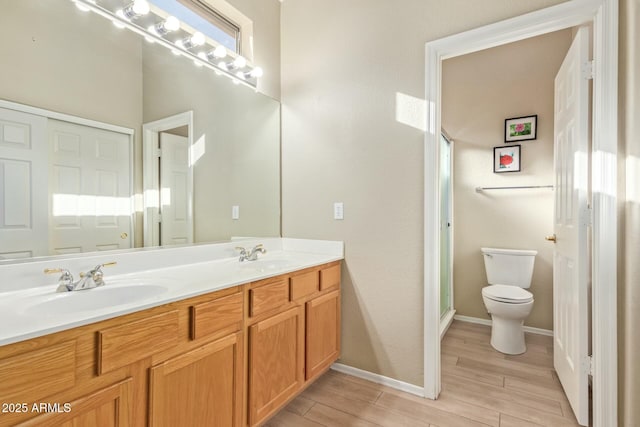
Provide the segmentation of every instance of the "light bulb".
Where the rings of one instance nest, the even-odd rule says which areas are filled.
[[[156,24],[148,27],[148,31],[159,36],[163,36],[170,32],[180,30],[180,22],[176,17],[170,16],[165,20]]]
[[[237,68],[243,68],[246,66],[247,62],[245,58],[241,56],[238,56],[233,62],[234,67]]]
[[[197,55],[198,57],[204,61],[208,61],[208,58],[206,53],[204,52],[199,52]]]
[[[164,28],[168,31],[176,31],[180,29],[180,21],[176,18],[173,16],[168,16],[164,22],[163,24]]]
[[[245,79],[245,73],[241,71],[239,71],[234,75],[240,79]]]
[[[205,36],[200,32],[195,32],[191,37],[191,42],[193,46],[200,46],[204,44],[206,40],[205,41]]]
[[[228,66],[227,65],[224,61],[220,61],[218,64],[218,67],[224,70],[228,70]]]
[[[222,58],[226,57],[227,53],[227,49],[223,46],[222,45],[218,45],[213,51],[213,56],[217,58]]]
[[[250,73],[251,77],[257,78],[262,77],[264,73],[262,68],[260,67],[255,67]]]
[[[150,8],[149,4],[147,0],[134,0],[133,4],[132,5],[132,11],[137,15],[145,15],[149,13],[150,9]]]

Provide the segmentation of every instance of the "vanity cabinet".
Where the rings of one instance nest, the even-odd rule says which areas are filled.
[[[242,333],[236,333],[166,361],[150,369],[150,390],[149,425],[154,427],[185,426],[202,426],[223,427],[240,426],[242,421],[242,364],[243,346]]]
[[[304,381],[304,337],[303,332],[304,324],[303,311],[301,307],[294,307],[288,310],[258,322],[249,327],[249,425],[255,425],[275,412],[300,390]]]
[[[260,425],[298,394],[316,378],[327,370],[338,357],[340,348],[340,262],[295,272],[289,275],[250,284],[246,290],[251,308],[256,295],[261,295],[259,307],[265,306],[265,310],[250,310],[247,320],[248,348],[248,371],[249,375],[248,392],[248,423],[251,427]],[[268,300],[271,304],[263,304]]]
[[[314,299],[306,303],[306,329],[305,333],[306,343],[306,356],[305,360],[306,364],[305,374],[306,380],[312,380],[329,368],[334,361],[338,358],[340,350],[340,293],[338,289],[327,294]]]
[[[95,426],[99,427],[186,426],[241,427],[261,425],[305,388],[338,358],[340,346],[340,261],[221,290],[60,332],[0,347],[0,404],[7,405],[0,414],[0,426]]]
[[[88,395],[80,397],[71,402],[64,403],[56,402],[57,406],[45,408],[36,403],[36,408],[30,407],[30,412],[42,411],[42,414],[18,424],[19,427],[78,427],[82,426],[103,427],[127,427],[132,426],[130,407],[132,403],[131,398],[131,377],[114,385],[96,391]]]

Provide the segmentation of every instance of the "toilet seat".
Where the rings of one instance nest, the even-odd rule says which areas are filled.
[[[517,286],[501,285],[490,285],[482,289],[482,295],[487,298],[499,302],[513,304],[525,304],[533,301],[533,295],[526,290]]]

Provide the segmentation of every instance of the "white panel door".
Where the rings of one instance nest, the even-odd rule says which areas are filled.
[[[554,365],[569,401],[580,425],[588,425],[588,341],[589,337],[588,308],[589,263],[588,256],[588,226],[589,222],[588,197],[589,100],[589,80],[583,76],[582,69],[589,59],[589,29],[584,27],[579,29],[555,79],[555,124],[554,129],[555,151],[555,197],[554,230],[556,237],[553,269],[554,285]]]
[[[0,108],[0,259],[28,258],[34,256],[43,256],[48,254],[47,230],[48,224],[47,157],[46,118],[13,110]]]
[[[188,138],[162,132],[160,138],[161,157],[160,164],[160,179],[161,245],[193,243],[193,226],[191,200],[191,187]]]
[[[132,212],[130,140],[128,135],[76,124],[54,120],[50,120],[48,127],[51,164],[49,190],[51,195],[50,238],[50,249],[52,254],[60,254],[131,248],[132,244]]]

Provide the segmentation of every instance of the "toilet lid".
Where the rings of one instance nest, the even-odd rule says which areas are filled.
[[[516,286],[500,285],[490,285],[482,289],[482,295],[496,301],[512,303],[526,303],[533,300],[533,295],[525,289]]]

